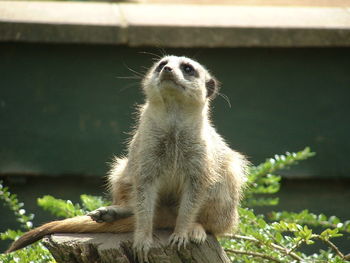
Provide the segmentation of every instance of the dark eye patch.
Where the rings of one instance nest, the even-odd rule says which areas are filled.
[[[193,66],[187,63],[183,63],[182,65],[181,63],[181,68],[182,70],[186,75],[193,76],[197,73],[196,72]]]
[[[168,62],[169,61],[163,61],[157,66],[156,71],[156,72],[160,72],[163,68]]]

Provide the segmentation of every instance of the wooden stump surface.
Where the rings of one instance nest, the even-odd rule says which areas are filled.
[[[132,248],[133,234],[129,233],[120,234],[104,233],[93,234],[87,233],[85,234],[55,234],[48,236],[43,239],[43,243],[49,250],[58,263],[138,263],[133,254]],[[204,244],[198,245],[191,242],[186,249],[184,248],[179,251],[168,246],[168,241],[171,231],[159,230],[154,233],[154,241],[157,248],[152,248],[149,255],[149,263],[229,263],[230,261],[215,237],[210,234]]]

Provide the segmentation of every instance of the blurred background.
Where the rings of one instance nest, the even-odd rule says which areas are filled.
[[[350,163],[349,159],[350,141],[350,4],[348,0],[320,0],[182,1],[144,1],[115,2],[65,1],[0,1],[0,178],[25,204],[27,211],[37,214],[33,223],[37,225],[52,219],[50,215],[37,207],[36,199],[46,194],[78,202],[80,194],[106,195],[105,176],[113,156],[125,154],[125,144],[135,122],[135,106],[144,102],[140,86],[140,78],[157,57],[166,54],[185,55],[195,59],[206,66],[222,84],[221,92],[229,98],[229,102],[219,95],[212,104],[212,117],[216,128],[233,148],[247,155],[252,163],[256,165],[275,154],[297,151],[309,146],[317,155],[298,166],[284,172],[279,206],[267,209],[299,211],[306,209],[316,213],[335,214],[343,220],[350,219]],[[1,204],[0,231],[17,226],[9,210]],[[1,250],[7,245],[1,243]]]

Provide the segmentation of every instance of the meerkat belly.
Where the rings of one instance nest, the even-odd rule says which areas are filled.
[[[160,194],[166,198],[169,197],[170,200],[176,199],[180,196],[185,184],[188,179],[190,170],[190,163],[192,159],[198,159],[202,151],[197,149],[198,142],[193,138],[194,136],[187,131],[173,129],[157,138],[158,141],[156,149],[156,153],[159,164],[161,164],[161,171],[159,176],[160,190]]]

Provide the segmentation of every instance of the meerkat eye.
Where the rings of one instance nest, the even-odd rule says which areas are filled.
[[[192,65],[188,64],[182,64],[181,69],[182,67],[183,72],[184,72],[188,75],[193,76],[195,74],[195,70]]]
[[[158,72],[160,72],[163,68],[168,62],[166,61],[161,62],[157,67],[156,70]]]

